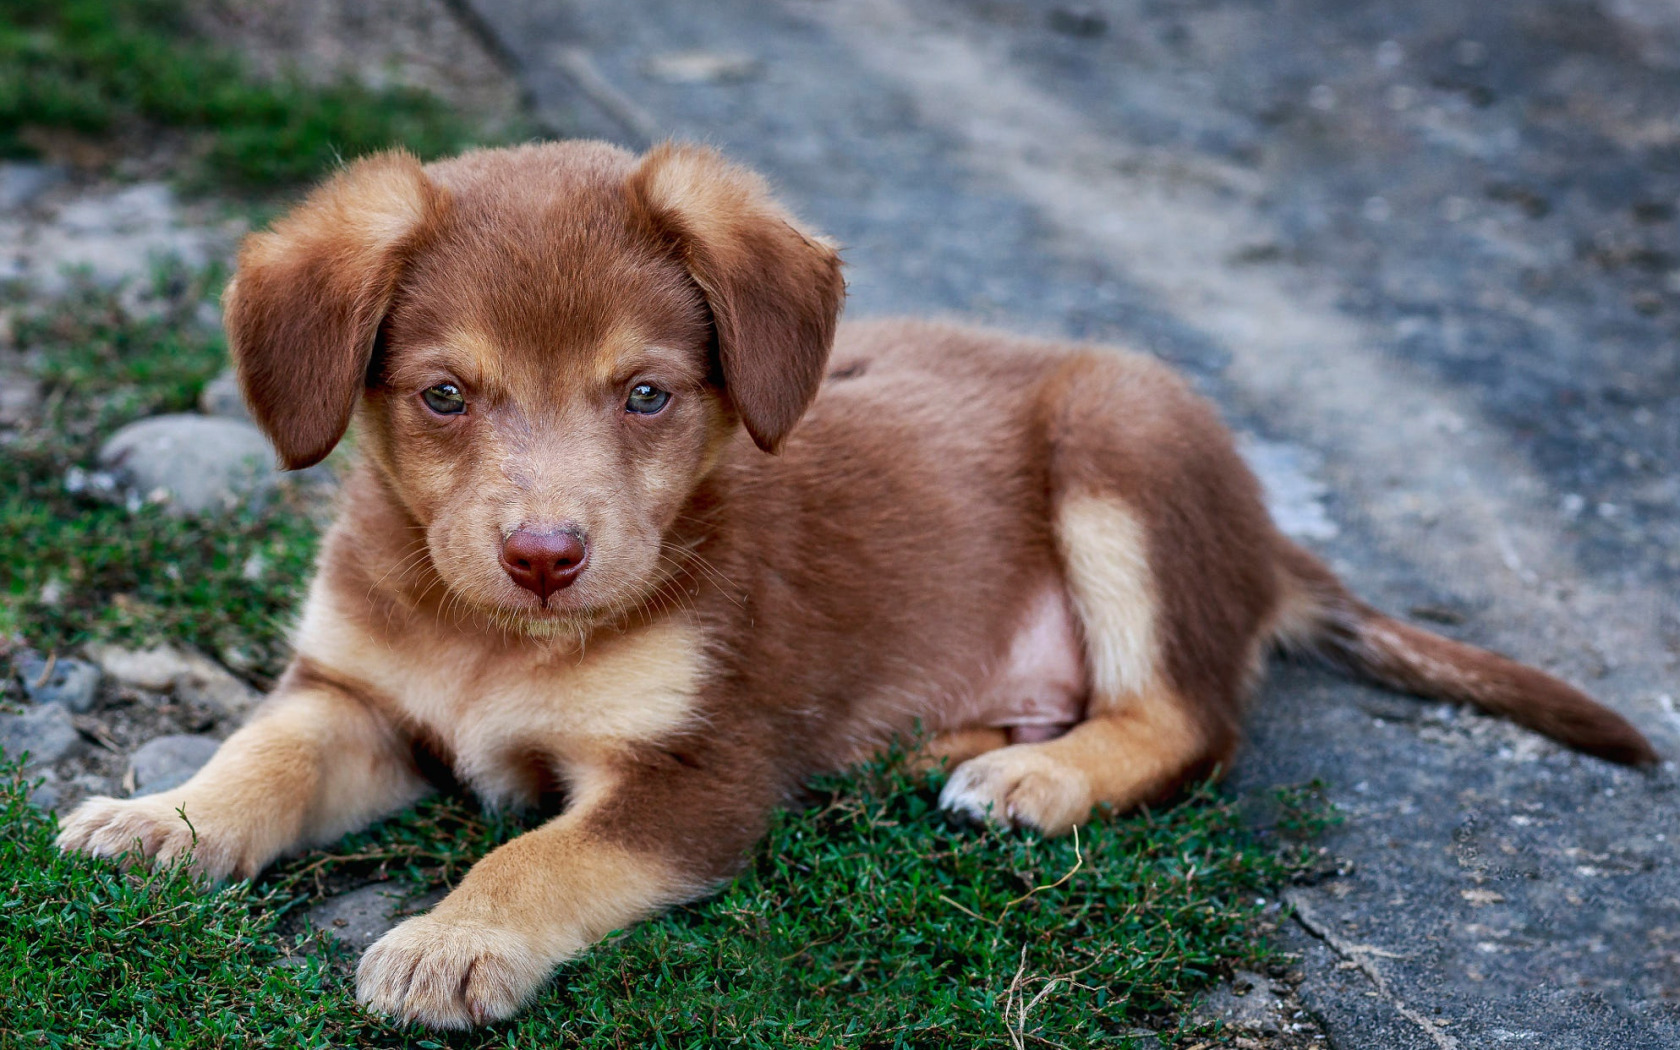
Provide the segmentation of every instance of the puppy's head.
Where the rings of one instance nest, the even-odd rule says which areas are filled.
[[[837,256],[823,241],[801,232],[755,176],[701,147],[663,146],[640,158],[598,143],[563,143],[475,153],[425,167],[401,152],[357,161],[272,228],[247,239],[226,297],[226,324],[245,397],[288,468],[309,466],[329,454],[359,411],[362,449],[424,536],[430,559],[457,599],[531,627],[599,621],[637,604],[661,576],[664,536],[736,425],[765,450],[775,452],[803,414],[820,382],[844,291]]]

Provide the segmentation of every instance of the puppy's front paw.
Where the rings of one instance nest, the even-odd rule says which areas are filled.
[[[515,933],[477,921],[451,919],[434,913],[409,919],[381,938],[364,954],[357,971],[357,998],[370,1009],[404,1021],[439,1028],[459,1029],[509,1017],[550,977],[553,965]]]
[[[125,800],[102,797],[89,798],[64,820],[56,844],[61,851],[83,853],[110,859],[124,854],[165,867],[190,853],[192,869],[214,880],[253,877],[267,860],[254,854],[250,837],[236,823],[218,818],[172,796],[158,795]]]
[[[1048,834],[1062,834],[1089,817],[1093,802],[1089,780],[1081,770],[1058,761],[1031,744],[1010,746],[971,759],[958,767],[940,794],[941,808],[975,820],[1016,827],[1027,826]]]

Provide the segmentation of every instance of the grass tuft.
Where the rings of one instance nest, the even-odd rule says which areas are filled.
[[[32,156],[41,130],[67,131],[89,137],[134,132],[136,123],[187,130],[203,139],[201,182],[232,188],[294,183],[318,176],[343,158],[400,144],[427,158],[463,149],[475,138],[465,121],[431,93],[405,88],[370,88],[348,77],[326,86],[309,84],[296,75],[265,81],[250,76],[237,57],[194,36],[178,0],[0,0],[0,155]]]

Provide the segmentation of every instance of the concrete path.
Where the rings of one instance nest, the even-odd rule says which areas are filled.
[[[636,145],[667,135],[708,140],[768,174],[798,212],[847,244],[852,314],[933,313],[1144,347],[1186,369],[1246,434],[1289,525],[1377,605],[1532,661],[1583,685],[1636,720],[1666,755],[1680,754],[1680,343],[1680,12],[1659,0],[1340,3],[1336,0],[1116,0],[1087,8],[1014,0],[617,0],[462,0],[514,63],[537,108],[552,124]],[[1322,776],[1348,820],[1326,839],[1349,873],[1295,893],[1291,946],[1306,956],[1302,997],[1338,1047],[1680,1047],[1680,837],[1674,765],[1644,776],[1578,757],[1500,722],[1351,686],[1316,670],[1281,667],[1258,703],[1235,782],[1246,791]]]

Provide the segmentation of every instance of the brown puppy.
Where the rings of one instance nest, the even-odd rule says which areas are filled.
[[[569,796],[565,814],[491,853],[430,913],[396,927],[361,960],[358,993],[376,1010],[435,1026],[462,1026],[512,1014],[562,960],[651,911],[705,894],[734,871],[773,809],[813,773],[850,764],[921,723],[956,767],[941,798],[947,809],[1052,833],[1157,796],[1227,760],[1238,740],[1241,703],[1275,645],[1314,651],[1382,684],[1496,710],[1578,748],[1621,762],[1652,760],[1648,743],[1618,716],[1543,673],[1390,620],[1352,598],[1321,564],[1278,534],[1215,412],[1149,357],[910,322],[857,324],[835,333],[844,288],[833,248],[796,227],[755,177],[702,148],[664,146],[640,158],[603,144],[567,143],[474,153],[429,166],[395,153],[356,162],[242,251],[226,321],[249,404],[290,468],[320,461],[358,418],[359,456],[298,629],[296,659],[263,709],[184,786],[138,800],[92,799],[65,822],[61,846],[107,856],[132,848],[165,862],[187,851],[210,876],[251,876],[285,852],[328,841],[414,802],[427,788],[418,757],[435,755],[488,801],[518,805],[557,785]]]

